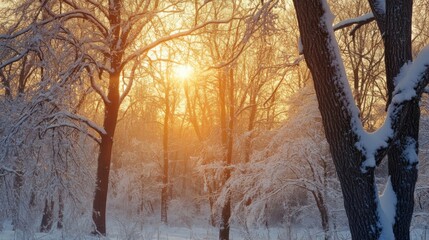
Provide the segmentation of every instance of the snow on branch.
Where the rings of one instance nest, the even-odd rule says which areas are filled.
[[[375,20],[374,14],[371,12],[358,17],[344,20],[338,23],[333,26],[334,30],[334,31],[339,30],[353,25],[357,25],[351,30],[350,35],[354,35],[355,32],[361,27],[366,24],[371,22]]]
[[[88,72],[91,85],[92,89],[100,96],[105,104],[111,103],[107,96],[103,91],[100,86],[96,83],[94,79],[93,72],[88,66],[86,69]]]
[[[36,21],[25,28],[15,33],[11,34],[0,34],[0,40],[3,39],[14,39],[34,29],[37,29],[38,26],[40,26],[48,24],[56,20],[62,20],[66,21],[66,20],[78,18],[87,20],[93,23],[105,37],[108,36],[109,31],[108,30],[101,22],[97,20],[97,18],[87,11],[82,9],[77,9],[79,10],[75,10],[65,13],[56,15],[51,18],[41,21]]]
[[[48,130],[62,127],[66,127],[74,129],[83,133],[88,136],[92,139],[99,144],[101,143],[101,140],[95,136],[88,132],[84,129],[74,124],[63,122],[65,123],[52,124],[45,128],[44,130],[45,132]]]
[[[23,175],[22,172],[15,170],[11,168],[5,167],[7,166],[4,166],[0,167],[0,176],[4,176],[8,173],[12,173],[18,176],[22,176]]]
[[[0,64],[0,69],[2,69],[6,66],[18,61],[28,54],[30,51],[31,50],[27,49],[26,50],[21,53],[20,53],[17,55]]]
[[[395,81],[396,85],[393,95],[392,101],[388,108],[387,116],[385,121],[381,128],[372,133],[368,133],[363,129],[358,110],[354,102],[346,76],[345,72],[332,26],[333,16],[326,1],[322,1],[325,8],[325,13],[320,22],[323,27],[325,27],[329,34],[329,48],[332,55],[333,63],[337,68],[334,82],[342,93],[338,94],[343,97],[341,100],[345,109],[348,113],[352,130],[358,139],[354,146],[365,156],[364,160],[361,164],[361,170],[365,172],[367,169],[375,167],[387,153],[390,143],[397,138],[402,124],[402,118],[406,115],[407,111],[413,103],[413,100],[419,99],[429,81],[429,46],[424,48],[413,62],[403,66]],[[410,142],[411,146],[414,143]]]
[[[367,158],[367,160],[362,163],[362,168],[363,170],[369,167],[374,167],[376,164],[376,160],[380,161],[387,152],[389,143],[396,139],[399,131],[398,130],[401,126],[401,120],[406,113],[406,110],[414,99],[418,99],[424,91],[426,86],[429,82],[429,46],[426,46],[419,54],[413,62],[404,65],[395,80],[396,86],[393,95],[392,101],[388,108],[387,116],[385,121],[380,129],[373,133],[362,132],[360,135],[360,140],[356,145],[363,150]],[[409,142],[410,146],[413,145],[413,142]]]
[[[60,111],[62,112],[57,113],[63,115],[69,118],[80,122],[85,124],[89,127],[96,131],[97,133],[101,135],[105,135],[107,134],[106,130],[94,122],[82,116],[65,111]]]

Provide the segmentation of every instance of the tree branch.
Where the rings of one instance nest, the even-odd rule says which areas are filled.
[[[132,54],[125,58],[121,66],[121,69],[129,62],[134,59],[143,54],[149,51],[153,48],[165,42],[181,37],[186,36],[192,33],[209,25],[216,24],[221,24],[228,23],[238,18],[231,17],[231,18],[224,20],[215,20],[206,22],[185,31],[179,32],[166,36],[162,37],[151,43],[150,43],[143,47],[137,50]]]
[[[333,26],[334,30],[335,31],[354,25],[356,25],[352,30],[350,33],[351,36],[354,36],[355,32],[361,27],[375,20],[374,14],[372,13],[368,13],[363,15],[362,16],[350,19],[344,20],[338,23]]]

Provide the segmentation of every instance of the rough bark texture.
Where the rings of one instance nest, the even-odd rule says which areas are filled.
[[[370,168],[365,173],[360,170],[360,163],[365,159],[361,152],[354,146],[358,138],[351,129],[351,114],[344,99],[344,88],[349,86],[343,86],[337,79],[344,76],[339,76],[337,61],[340,61],[331,50],[332,46],[326,26],[321,26],[320,20],[325,13],[322,2],[311,0],[294,0],[304,51],[304,55],[308,66],[312,74],[326,137],[329,144],[331,153],[341,185],[346,213],[349,221],[350,229],[353,239],[366,240],[378,239],[381,233],[377,211],[376,194],[374,179],[374,169]]]
[[[372,167],[362,172],[359,165],[366,158],[355,148],[356,138],[350,120],[352,115],[348,111],[348,104],[355,104],[342,101],[344,94],[344,87],[336,81],[342,75],[337,71],[339,59],[331,51],[332,47],[326,27],[319,22],[324,16],[323,1],[309,0],[294,0],[306,60],[312,74],[325,131],[342,189],[350,228],[353,239],[378,239],[382,230],[377,211],[377,196],[374,180],[374,171]],[[388,167],[393,189],[396,194],[397,200],[395,220],[393,227],[393,233],[396,239],[411,239],[409,230],[414,206],[413,195],[417,178],[418,133],[420,112],[419,107],[419,96],[400,104],[391,104],[396,83],[395,78],[400,73],[401,67],[412,59],[411,38],[412,1],[404,0],[398,0],[386,1],[386,13],[377,7],[377,1],[369,0],[385,44],[386,83],[388,91],[388,100],[387,105],[394,108],[397,114],[392,121],[394,136],[388,147]],[[422,82],[416,89],[417,95],[421,94],[421,89],[427,82],[429,74],[427,70]],[[377,164],[381,161],[383,154],[376,154]]]
[[[407,109],[400,135],[398,140],[393,143],[388,153],[388,166],[393,189],[396,193],[397,199],[395,222],[393,227],[394,233],[396,239],[406,240],[410,239],[410,227],[414,205],[414,191],[417,178],[417,159],[410,159],[411,156],[406,152],[409,145],[412,144],[417,157],[418,145],[418,139],[420,112],[418,100],[414,100]],[[402,66],[412,60],[411,36],[412,20],[412,8],[413,2],[409,0],[391,0],[386,2],[385,51],[386,75],[389,99],[388,104],[390,103],[395,85],[395,78],[399,73]]]
[[[395,239],[408,240],[410,239],[410,228],[414,207],[414,192],[418,174],[417,167],[417,161],[410,163],[409,154],[405,151],[409,151],[404,147],[409,145],[411,140],[415,142],[413,151],[418,152],[418,136],[420,111],[417,100],[415,103],[412,108],[408,110],[407,114],[408,116],[405,121],[404,130],[405,134],[400,136],[400,137],[392,146],[388,155],[388,165],[392,186],[397,198],[395,221],[393,228]]]

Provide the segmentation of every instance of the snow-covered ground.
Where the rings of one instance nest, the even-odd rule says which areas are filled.
[[[147,240],[213,240],[218,239],[218,229],[209,226],[185,227],[174,227],[162,225],[143,225],[130,222],[125,224],[117,222],[109,221],[107,237],[100,239],[109,240],[132,240],[136,239]],[[320,232],[313,230],[301,229],[299,233],[293,232],[289,235],[285,229],[279,228],[272,228],[268,229],[264,228],[245,231],[243,229],[233,228],[231,231],[231,240],[268,240],[297,239],[301,240],[310,239],[322,239]],[[26,236],[21,232],[17,232],[13,231],[10,221],[6,221],[3,226],[3,231],[0,231],[0,240],[40,239],[47,240],[55,240],[59,239],[70,240],[80,239],[87,240],[95,240],[101,238],[92,236],[85,231],[76,231],[72,232],[55,230],[49,233],[36,233],[30,236]],[[349,239],[349,233],[338,234],[339,239]]]
[[[108,232],[107,237],[100,238],[90,235],[86,230],[82,231],[76,230],[72,231],[62,230],[54,230],[48,233],[35,233],[31,235],[25,235],[21,232],[16,232],[12,230],[12,226],[10,221],[5,221],[3,225],[3,229],[0,233],[0,240],[19,240],[24,239],[57,240],[63,239],[64,240],[218,240],[218,229],[210,226],[175,227],[162,225],[148,224],[136,224],[135,222],[121,223],[117,221],[108,221]],[[297,228],[293,228],[289,234],[286,228],[268,228],[253,229],[246,232],[242,229],[236,228],[232,228],[230,240],[320,240],[324,239],[322,232],[316,229]],[[411,236],[411,240],[429,240],[429,227],[426,229],[412,229]],[[333,240],[342,240],[351,239],[349,231],[335,232]]]
[[[85,232],[70,232],[55,230],[49,233],[36,233],[32,236],[28,236],[27,239],[56,240],[60,239],[69,240],[132,240],[136,239],[143,240],[218,240],[218,229],[211,227],[172,227],[160,225],[160,226],[151,225],[145,226],[137,226],[134,224],[131,223],[124,225],[119,224],[111,226],[107,236],[102,238],[95,237]],[[316,230],[303,229],[293,232],[289,235],[286,229],[276,228],[252,230],[247,232],[235,228],[231,230],[231,240],[320,240],[324,239],[322,233]],[[0,240],[20,240],[26,238],[22,233],[13,231],[10,224],[5,222],[3,231],[0,231]],[[429,229],[413,229],[411,235],[411,240],[429,240]],[[334,239],[339,240],[351,239],[349,232],[337,232]]]

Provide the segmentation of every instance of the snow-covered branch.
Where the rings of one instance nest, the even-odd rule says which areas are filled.
[[[374,14],[372,12],[363,15],[359,17],[344,20],[334,25],[333,27],[335,31],[338,30],[354,25],[356,25],[349,34],[353,36],[356,31],[361,27],[366,24],[371,22],[375,20]]]
[[[0,69],[2,69],[6,66],[11,64],[20,60],[29,53],[29,51],[31,50],[27,49],[17,55],[11,58],[0,64]]]
[[[97,3],[92,0],[85,0],[85,2],[89,3],[101,12],[102,12],[105,17],[107,18],[109,17],[108,10],[102,7],[104,6],[100,3]],[[65,3],[75,9],[79,9],[79,7],[74,3],[68,0],[61,0]]]
[[[14,39],[26,33],[31,31],[37,27],[38,26],[40,26],[45,25],[57,20],[66,20],[78,18],[87,20],[93,23],[106,38],[108,34],[108,28],[104,26],[101,22],[97,20],[97,18],[87,11],[82,9],[77,9],[79,10],[75,10],[65,13],[56,15],[51,18],[37,22],[37,21],[31,24],[25,28],[15,33],[11,34],[0,34],[0,39]]]
[[[68,117],[69,118],[80,122],[85,124],[89,127],[96,131],[100,136],[105,135],[107,134],[104,128],[103,128],[94,122],[82,116],[65,111],[62,111],[57,114],[61,114]]]
[[[87,69],[89,75],[91,86],[96,93],[100,96],[105,104],[110,103],[110,101],[107,96],[103,91],[100,86],[96,83],[94,79],[93,72],[88,66]]]
[[[69,123],[64,122],[64,123],[51,124],[43,130],[47,131],[48,130],[57,128],[62,127],[68,127],[79,131],[83,133],[92,139],[99,144],[101,143],[101,140],[87,131],[86,131],[80,127],[76,125]]]
[[[402,118],[406,115],[407,109],[414,99],[420,99],[421,95],[424,91],[426,86],[429,82],[429,46],[425,46],[414,61],[402,67],[401,71],[396,78],[396,86],[393,95],[392,101],[388,108],[386,120],[380,129],[373,133],[364,133],[360,134],[361,139],[358,144],[358,148],[362,148],[368,159],[362,163],[362,168],[373,167],[384,157],[387,152],[390,143],[397,138],[401,127]]]
[[[17,171],[11,168],[5,167],[7,166],[4,166],[0,167],[0,176],[5,176],[6,174],[5,172],[14,174],[18,176],[22,176],[22,172]]]

